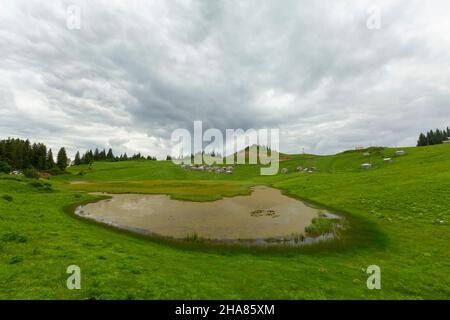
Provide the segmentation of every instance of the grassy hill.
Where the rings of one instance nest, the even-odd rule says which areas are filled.
[[[288,168],[290,173],[273,176],[259,176],[259,166],[238,165],[233,175],[229,175],[185,170],[167,161],[134,161],[111,163],[95,163],[90,170],[87,166],[71,167],[68,175],[58,176],[42,182],[0,175],[0,298],[78,298],[219,299],[226,298],[235,299],[338,299],[343,298],[392,299],[447,299],[450,295],[450,253],[450,144],[416,148],[405,148],[406,155],[395,157],[395,149],[377,148],[361,151],[350,151],[330,156],[298,155],[283,155],[279,168]],[[297,249],[280,251],[272,250],[239,250],[215,247],[178,246],[133,236],[75,218],[62,209],[68,205],[94,199],[87,191],[166,193],[180,199],[200,201],[213,200],[225,196],[249,193],[251,186],[260,184],[272,185],[295,197],[324,205],[344,214],[351,221],[353,240],[340,247]],[[82,274],[82,290],[66,290],[66,267],[72,264],[80,265]],[[366,267],[373,264],[381,266],[382,290],[369,291],[366,286]],[[295,172],[296,166],[316,166],[317,173]],[[373,169],[363,171],[358,167],[365,162],[373,163]],[[392,157],[392,163],[384,163],[383,157]]]

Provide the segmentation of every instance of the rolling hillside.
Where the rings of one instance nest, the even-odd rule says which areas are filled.
[[[86,166],[71,167],[68,175],[52,177],[47,181],[35,181],[8,176],[0,176],[0,298],[79,298],[220,299],[224,298],[261,299],[329,299],[354,298],[383,299],[426,298],[447,299],[450,295],[450,259],[448,247],[450,242],[450,144],[416,148],[404,148],[406,155],[395,157],[395,149],[377,148],[361,151],[350,151],[331,156],[289,155],[281,158],[280,167],[289,169],[289,173],[272,176],[259,176],[259,166],[238,165],[232,175],[184,170],[168,161],[97,162],[90,169]],[[129,235],[74,218],[63,210],[66,206],[95,198],[85,191],[165,193],[184,200],[208,201],[227,196],[249,193],[251,186],[258,184],[271,185],[294,197],[320,204],[343,214],[352,222],[352,240],[340,247],[281,250],[237,250],[230,248],[172,245]],[[82,290],[72,291],[65,289],[66,267],[72,264],[80,265],[82,272]],[[373,264],[379,265],[382,273],[382,290],[371,291],[366,288],[366,267]],[[295,172],[297,166],[317,167],[315,173]],[[360,170],[359,165],[368,161],[374,165],[371,170]],[[383,157],[392,157],[392,163],[384,163]]]

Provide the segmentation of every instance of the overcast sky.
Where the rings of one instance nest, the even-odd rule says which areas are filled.
[[[414,146],[420,131],[450,125],[450,1],[363,1],[302,1],[298,0],[180,1],[37,1],[1,0],[0,5],[0,137],[20,137],[43,142],[54,148],[66,145],[71,155],[77,149],[111,147],[118,152],[141,152],[162,157],[168,152],[171,132],[177,128],[192,129],[194,120],[203,120],[206,128],[281,128],[281,150],[287,152],[333,153],[361,145]],[[77,7],[80,11],[80,25],[76,19]]]

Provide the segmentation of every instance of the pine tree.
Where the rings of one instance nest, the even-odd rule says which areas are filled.
[[[46,163],[47,169],[52,169],[55,165],[54,159],[53,156],[52,151],[50,148],[47,154],[47,156]]]
[[[75,156],[74,163],[76,165],[80,165],[82,161],[81,160],[79,151],[78,150]]]
[[[431,130],[426,133],[426,135],[422,133],[419,136],[418,143],[417,141],[417,146],[423,146],[441,144],[445,141],[450,137],[450,129],[448,126],[447,128],[443,130],[437,129],[434,131],[435,130]]]
[[[68,160],[66,152],[64,147],[62,147],[59,151],[57,155],[57,165],[61,170],[65,170],[67,168],[68,164]]]
[[[113,152],[111,148],[110,147],[106,156],[106,160],[112,161],[114,160],[114,156]]]
[[[100,152],[99,156],[99,160],[107,160],[107,157],[105,149],[104,149]]]
[[[100,160],[99,157],[99,151],[97,147],[94,152],[93,159],[96,161]]]
[[[428,145],[428,141],[426,136],[422,133],[421,133],[419,137],[419,139],[417,145],[418,146],[424,146]]]
[[[12,170],[22,170],[32,168],[39,170],[46,170],[51,169],[55,165],[51,148],[47,151],[46,145],[42,143],[35,143],[31,144],[29,140],[25,140],[9,138],[5,140],[0,140],[0,160],[5,162],[11,166]]]
[[[32,164],[32,153],[30,141],[27,139],[24,144],[23,148],[24,150],[22,167],[18,168],[21,169],[30,168]]]
[[[37,169],[40,170],[45,170],[46,168],[46,164],[47,152],[46,147],[44,144],[40,143],[34,143],[32,146],[32,166]],[[14,151],[14,155],[13,160],[14,158],[15,167],[21,167],[21,165],[19,159],[18,150],[19,150],[18,146],[15,146],[13,150]]]
[[[94,158],[92,150],[87,150],[89,151],[86,151],[82,158],[82,163],[85,164],[90,164],[94,159],[92,158]]]

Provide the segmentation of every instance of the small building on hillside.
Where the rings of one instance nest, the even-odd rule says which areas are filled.
[[[361,164],[360,168],[363,169],[367,170],[368,169],[372,168],[372,164],[368,163],[364,163],[362,164]]]
[[[383,159],[385,163],[389,163],[393,161],[392,160],[391,158],[385,158]]]
[[[394,153],[398,156],[402,156],[406,154],[404,150],[398,150]]]

